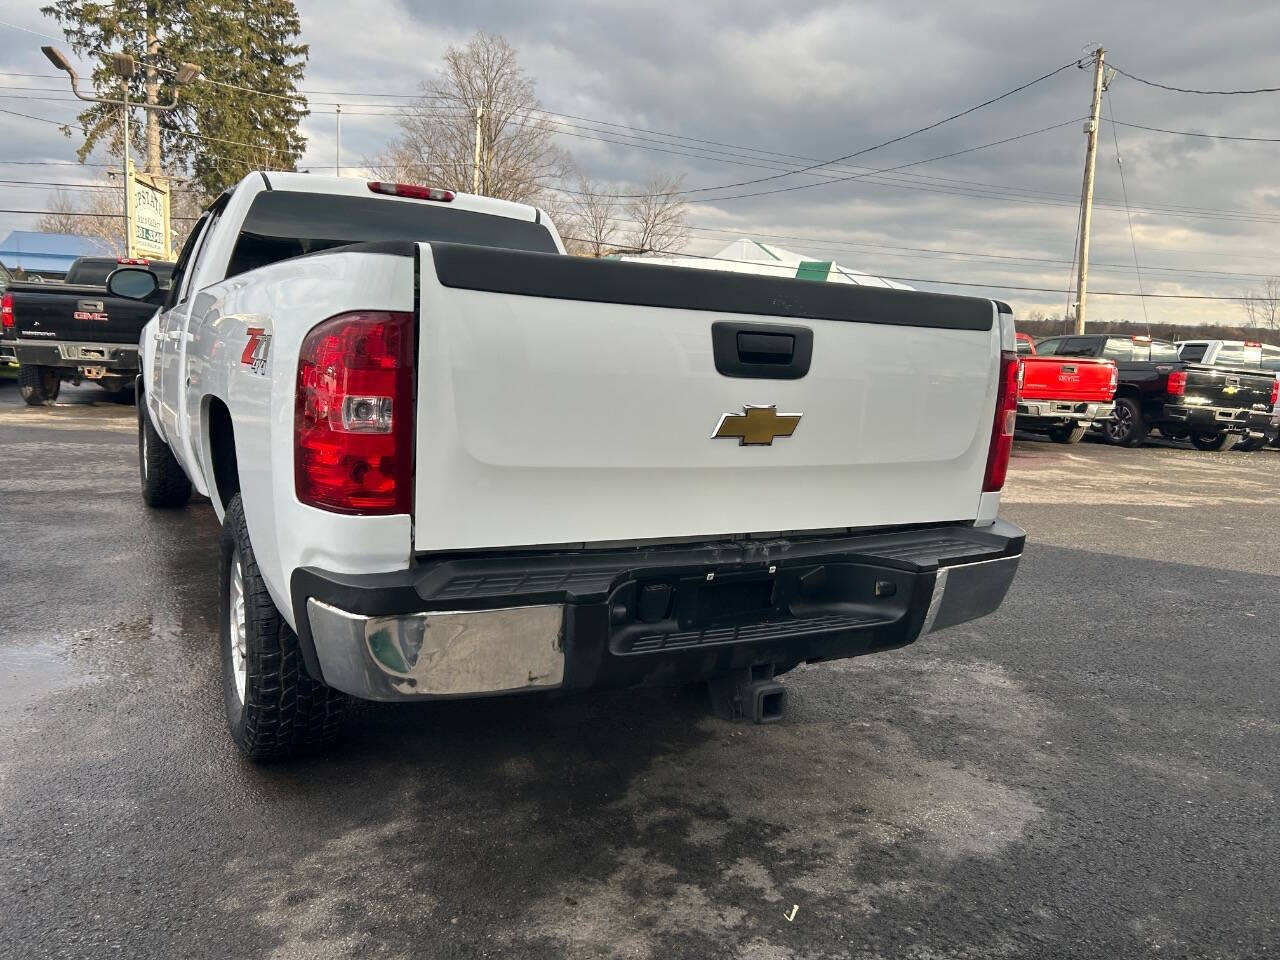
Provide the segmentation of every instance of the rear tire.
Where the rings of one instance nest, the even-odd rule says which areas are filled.
[[[227,508],[221,535],[220,582],[220,639],[223,673],[223,690],[228,726],[237,747],[253,760],[278,760],[322,750],[338,735],[350,698],[311,677],[304,665],[297,636],[281,616],[273,602],[258,569],[248,533],[240,494],[234,495]]]
[[[1088,429],[1088,424],[1071,424],[1073,425],[1057,426],[1049,428],[1048,435],[1055,442],[1065,444],[1075,444],[1081,441]]]
[[[169,447],[154,428],[144,400],[140,398],[137,407],[139,464],[142,498],[147,505],[154,508],[167,509],[185,506],[189,502],[192,489],[191,484]]]
[[[1149,427],[1136,400],[1127,397],[1116,397],[1113,418],[1104,424],[1104,436],[1110,444],[1126,447],[1136,447],[1141,445],[1147,437]]]
[[[1241,440],[1235,445],[1235,449],[1242,452],[1254,452],[1262,449],[1267,443],[1265,435],[1258,435],[1256,436],[1248,437]]]
[[[28,405],[39,406],[53,403],[59,394],[60,386],[60,377],[54,368],[45,366],[24,364],[19,366],[18,375],[21,396]]]
[[[1229,433],[1222,433],[1192,432],[1190,436],[1191,443],[1199,450],[1207,452],[1224,452],[1232,449],[1237,443],[1238,435]]]

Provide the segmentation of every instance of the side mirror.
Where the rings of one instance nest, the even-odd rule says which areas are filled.
[[[107,290],[111,295],[133,300],[145,301],[161,287],[157,274],[148,269],[137,267],[120,267],[108,276],[106,284]]]

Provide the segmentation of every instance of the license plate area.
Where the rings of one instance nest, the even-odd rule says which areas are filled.
[[[623,583],[610,595],[610,649],[617,654],[641,654],[665,650],[767,640],[891,623],[906,614],[914,581],[913,575],[897,570],[852,563],[828,563],[773,567],[763,570],[703,573],[671,577],[648,576]]]

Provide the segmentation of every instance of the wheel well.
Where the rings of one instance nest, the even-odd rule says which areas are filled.
[[[1139,394],[1137,389],[1132,386],[1120,386],[1115,393],[1115,398],[1127,397],[1138,402]]]
[[[219,398],[212,397],[208,399],[207,417],[209,440],[210,461],[218,497],[224,511],[231,500],[240,489],[233,425],[228,408]]]

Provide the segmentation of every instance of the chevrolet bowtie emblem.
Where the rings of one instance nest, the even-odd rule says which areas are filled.
[[[743,414],[727,413],[722,415],[716,428],[712,435],[712,439],[737,439],[740,445],[771,445],[776,437],[791,437],[803,414],[778,414],[775,405],[744,405]]]

